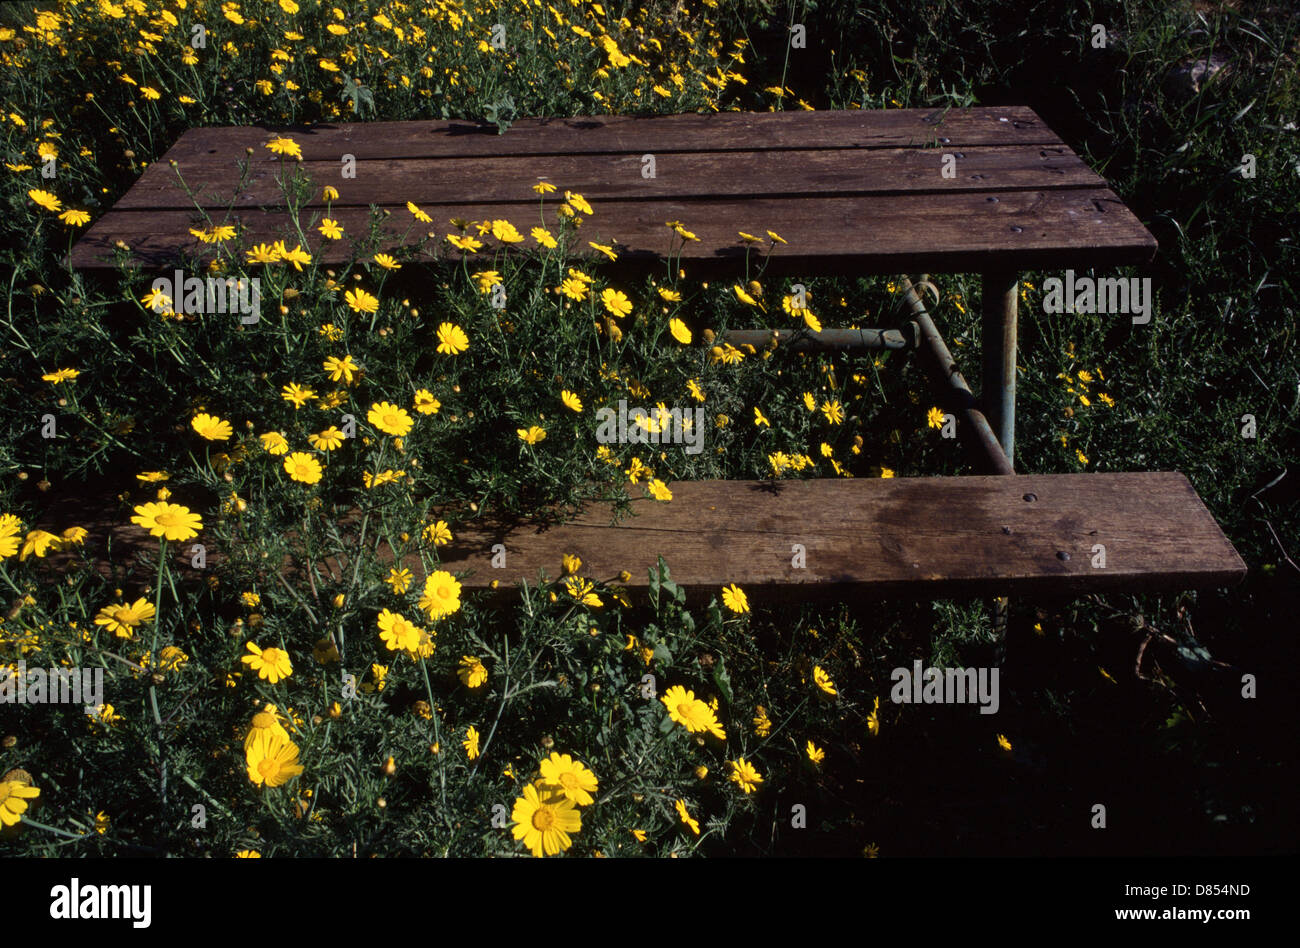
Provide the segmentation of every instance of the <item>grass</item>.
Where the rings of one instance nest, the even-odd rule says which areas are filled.
[[[1298,366],[1296,343],[1297,16],[1280,6],[1128,4],[938,3],[582,5],[547,13],[512,4],[497,12],[449,3],[330,5],[245,3],[237,24],[216,5],[11,4],[0,10],[1,204],[0,509],[47,528],[50,500],[96,486],[128,507],[167,497],[202,515],[206,533],[234,555],[204,583],[187,583],[167,559],[130,564],[118,591],[82,563],[8,555],[0,565],[13,604],[0,627],[0,655],[11,664],[103,666],[112,714],[88,719],[78,707],[22,706],[6,714],[0,773],[41,788],[27,826],[6,830],[0,847],[19,854],[522,855],[529,850],[504,827],[551,753],[577,757],[600,778],[570,854],[1163,854],[1276,852],[1294,844],[1292,706],[1295,658]],[[599,608],[565,582],[527,590],[504,612],[465,597],[453,613],[431,618],[417,583],[400,593],[373,555],[380,540],[437,568],[436,523],[596,496],[622,497],[634,456],[661,480],[767,476],[772,452],[810,458],[803,476],[964,473],[956,447],[926,434],[926,380],[910,361],[781,354],[722,365],[698,344],[706,330],[789,324],[778,303],[792,283],[754,274],[771,317],[739,302],[730,287],[678,278],[623,282],[594,267],[586,300],[556,294],[566,269],[561,249],[522,261],[495,259],[418,278],[359,257],[347,266],[265,267],[263,325],[239,331],[225,318],[164,319],[141,303],[150,281],[128,273],[93,283],[61,263],[78,231],[31,201],[32,188],[99,216],[190,126],[452,116],[508,124],[517,116],[714,109],[933,107],[1028,103],[1103,175],[1161,242],[1150,276],[1157,298],[1150,326],[1111,317],[1043,314],[1043,272],[1023,276],[1017,466],[1022,471],[1182,470],[1252,569],[1238,590],[1015,603],[1000,713],[890,702],[890,670],[912,664],[989,665],[994,652],[987,610],[969,602],[789,605],[737,615],[715,600],[685,604],[666,575],[652,600],[618,606],[618,579],[590,576]],[[702,390],[715,453],[595,452],[595,407],[609,403],[693,405],[689,382]],[[805,280],[825,325],[884,325],[903,313],[889,280]],[[298,751],[303,773],[279,788],[249,780],[244,743],[255,712],[269,702]],[[978,285],[972,275],[940,276],[936,319],[970,377],[979,360]],[[728,740],[690,735],[657,698],[679,684],[716,707]],[[385,648],[376,623],[385,608],[436,634],[434,654],[421,659]],[[319,483],[294,482],[255,436],[277,430],[324,465]],[[282,582],[264,564],[348,552],[353,572]],[[273,684],[240,660],[249,641],[287,651],[294,674]],[[118,635],[94,617],[143,597],[157,614]],[[383,400],[405,407],[413,424],[401,441],[367,416]],[[313,453],[307,436],[354,416],[359,439]],[[199,411],[231,421],[230,441],[206,442],[189,425]],[[1193,89],[1178,70],[1214,54],[1229,65]],[[453,356],[434,349],[444,321],[464,329],[470,348]],[[322,364],[348,353],[364,371],[350,384],[328,379]],[[494,269],[511,302],[498,313],[474,274]],[[604,288],[625,292],[635,309],[612,323],[599,300]],[[209,44],[185,64],[185,25],[206,22]],[[490,677],[472,690],[458,675],[463,655],[481,659]],[[727,779],[741,758],[765,778],[754,794]],[[297,409],[279,394],[290,382],[316,389],[315,401]],[[480,50],[492,21],[505,25],[509,51]],[[560,241],[573,240],[553,214],[563,194],[538,200]],[[803,394],[844,407],[841,423],[805,406]],[[340,298],[351,287],[380,301],[372,314]],[[362,503],[365,531],[341,528],[340,513]],[[57,149],[56,178],[41,178],[41,143]],[[807,26],[808,49],[787,48],[793,23]],[[414,410],[418,388],[441,403],[436,414]],[[695,345],[673,339],[669,318],[684,319]],[[641,62],[617,66],[601,35]],[[401,470],[394,482],[367,489],[362,477]],[[1107,806],[1109,833],[1090,826],[1097,802]],[[814,666],[835,680],[835,698],[815,686]],[[40,377],[63,367],[82,373],[56,385]],[[1242,699],[1242,674],[1257,676],[1258,698]],[[527,445],[516,432],[544,427],[547,440]],[[40,436],[45,413],[57,416],[57,438]],[[579,393],[584,412],[564,407],[561,390]],[[1107,26],[1106,48],[1091,45],[1094,23]],[[806,806],[807,828],[791,826],[793,805]]]

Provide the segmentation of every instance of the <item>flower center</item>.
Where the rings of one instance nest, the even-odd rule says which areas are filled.
[[[694,718],[693,707],[692,703],[688,702],[682,702],[677,707],[678,714],[684,719],[691,720]]]
[[[555,816],[551,807],[547,806],[542,806],[533,814],[532,821],[533,826],[537,829],[544,832],[551,829],[554,825],[555,821]]]
[[[264,758],[258,765],[258,770],[262,777],[269,780],[277,774],[279,769],[279,765],[277,761],[271,758]]]
[[[560,775],[560,782],[566,789],[575,789],[578,785],[578,779],[576,774],[572,772],[565,772]]]
[[[171,527],[177,525],[177,517],[175,513],[171,511],[165,511],[158,514],[155,519],[157,523],[165,527]]]
[[[281,654],[279,649],[273,647],[262,650],[262,657],[265,663],[273,665],[278,664]]]

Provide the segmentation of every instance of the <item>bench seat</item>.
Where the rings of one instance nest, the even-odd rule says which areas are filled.
[[[582,577],[610,581],[625,569],[632,577],[624,585],[633,593],[644,588],[659,556],[666,559],[676,583],[707,598],[732,582],[759,599],[788,595],[808,599],[866,593],[921,599],[1014,594],[1083,594],[1108,590],[1145,591],[1225,586],[1243,580],[1247,569],[1183,474],[1160,472],[775,481],[700,481],[672,483],[673,501],[634,500],[633,515],[614,526],[609,505],[592,503],[566,523],[481,518],[454,526],[454,543],[439,549],[443,568],[458,574],[466,590],[509,592],[520,582],[560,578],[564,554],[580,556]],[[157,542],[129,523],[128,514],[90,525],[87,552],[98,557],[111,535],[119,566],[135,550],[156,550]],[[794,544],[804,546],[806,568],[793,568]],[[341,577],[347,561],[325,561],[325,572]],[[505,568],[492,568],[495,545],[505,546]],[[406,560],[420,582],[424,571],[418,557]],[[1105,546],[1105,567],[1094,566],[1096,545]],[[222,555],[207,539],[209,569]],[[188,567],[188,553],[174,547],[179,567]],[[379,560],[391,563],[392,552],[380,547]]]
[[[582,576],[607,579],[626,569],[633,575],[628,587],[644,587],[658,556],[664,556],[678,585],[715,590],[725,584],[805,596],[814,586],[832,596],[853,589],[926,598],[965,595],[1175,589],[1229,585],[1245,578],[1245,565],[1183,475],[1163,472],[778,481],[702,481],[673,483],[673,501],[636,500],[635,515],[612,527],[608,510],[590,506],[571,522],[552,527],[503,522],[463,524],[442,556],[445,568],[464,573],[468,588],[535,580],[540,569],[555,578],[566,552],[582,557]],[[506,568],[491,569],[492,545],[506,545]],[[794,543],[806,549],[806,568],[792,568]],[[1105,568],[1093,567],[1093,545],[1105,546]]]

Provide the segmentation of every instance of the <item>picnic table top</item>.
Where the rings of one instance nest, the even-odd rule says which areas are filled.
[[[742,271],[770,254],[769,274],[881,274],[913,271],[964,272],[1068,266],[1078,269],[1144,263],[1153,257],[1157,241],[1100,178],[1028,107],[990,107],[959,110],[868,110],[521,119],[504,132],[465,121],[376,122],[295,128],[247,127],[191,129],[91,228],[71,251],[74,268],[111,267],[115,241],[125,242],[137,262],[150,267],[171,266],[186,251],[202,258],[215,252],[190,233],[210,222],[242,225],[251,241],[298,240],[277,179],[283,166],[297,165],[262,146],[280,134],[296,141],[315,187],[298,220],[318,261],[331,264],[350,259],[352,238],[366,234],[372,205],[387,213],[376,252],[424,242],[421,258],[457,259],[460,252],[444,241],[453,220],[510,220],[527,239],[517,247],[537,248],[528,231],[536,225],[557,231],[557,210],[566,189],[582,195],[593,207],[572,245],[576,256],[599,256],[587,241],[614,246],[623,267],[661,267],[669,253],[693,274]],[[347,237],[328,241],[313,229],[325,215],[340,222]],[[699,239],[684,243],[665,223],[676,220]],[[541,178],[560,189],[542,201],[532,188]],[[356,178],[341,177],[346,155],[355,157]],[[433,219],[420,224],[407,209],[409,200]],[[327,208],[321,190],[332,184],[341,195]],[[489,234],[479,259],[501,246]],[[760,238],[758,245],[745,242],[742,231]]]

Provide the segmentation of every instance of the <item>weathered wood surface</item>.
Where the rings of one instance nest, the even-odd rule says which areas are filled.
[[[537,204],[533,184],[545,180],[583,195],[591,203],[613,200],[681,200],[731,196],[796,198],[802,196],[1037,189],[1052,181],[1059,187],[1105,188],[1106,182],[1064,146],[964,147],[954,157],[961,172],[950,179],[940,175],[944,149],[887,149],[848,154],[841,150],[767,150],[751,152],[655,152],[655,177],[642,176],[643,156],[634,153],[468,158],[369,159],[356,162],[357,177],[336,183],[341,197],[331,202],[332,208],[393,205],[395,196],[423,205],[497,203]],[[119,209],[189,209],[195,204],[186,188],[206,206],[273,207],[283,204],[282,171],[278,163],[260,162],[242,179],[235,161],[199,164],[188,172],[155,162],[114,208]],[[337,160],[302,162],[301,168],[315,183],[337,180],[341,163]],[[320,187],[316,188],[306,206],[326,208]],[[552,209],[563,200],[548,199]]]
[[[664,223],[678,219],[700,239],[681,248],[681,261],[692,273],[743,272],[745,259],[768,256],[765,230],[772,229],[788,242],[771,250],[768,274],[939,272],[973,272],[993,268],[1050,268],[1060,264],[1114,266],[1130,263],[1153,247],[1140,224],[1112,193],[1103,189],[1064,189],[1053,191],[1015,191],[990,195],[961,191],[937,199],[932,195],[812,197],[795,201],[773,198],[646,202],[601,202],[596,215],[582,225],[574,256],[603,262],[606,258],[586,244],[590,241],[615,246],[619,266],[661,269],[668,253],[683,244]],[[167,267],[182,249],[202,258],[213,251],[189,234],[189,228],[204,226],[201,216],[181,211],[113,212],[94,227],[73,249],[74,261],[89,262],[100,253],[111,259],[113,241],[125,240],[137,260],[149,267]],[[537,205],[443,205],[422,207],[434,223],[419,224],[403,205],[380,208],[389,213],[380,226],[381,238],[371,252],[392,251],[432,234],[429,250],[444,259],[459,260],[460,253],[444,241],[453,216],[471,220],[508,219],[523,232],[542,223]],[[251,241],[259,243],[285,238],[290,248],[300,241],[288,233],[282,212],[248,209],[212,216],[213,222],[243,224]],[[368,234],[370,209],[335,208],[332,216],[352,236]],[[347,260],[351,252],[348,241],[319,240],[307,247],[321,263],[334,264]],[[319,208],[303,218],[304,230],[317,237],[312,225],[324,215]],[[737,235],[740,230],[764,238],[763,244],[752,248]],[[490,236],[485,239],[485,251],[498,245]]]
[[[1230,585],[1244,578],[1246,567],[1184,476],[1176,473],[1103,473],[1075,475],[1025,475],[790,481],[706,481],[673,483],[673,501],[635,500],[634,516],[613,527],[608,506],[591,505],[565,524],[541,527],[530,521],[478,520],[456,524],[453,544],[437,549],[444,568],[459,574],[466,590],[485,590],[495,580],[504,593],[523,579],[535,584],[540,574],[559,579],[565,553],[582,557],[582,577],[613,581],[622,570],[630,572],[629,591],[643,590],[660,554],[666,559],[676,582],[707,597],[733,582],[757,596],[826,597],[866,593],[931,598],[1019,594],[1181,589]],[[90,526],[86,554],[97,559],[111,535],[120,565],[132,551],[157,551],[157,542],[132,525],[126,512]],[[493,545],[506,546],[506,568],[492,568]],[[806,549],[806,569],[791,566],[795,543]],[[1096,545],[1105,546],[1105,567],[1093,566]],[[222,553],[208,540],[209,565],[216,565]],[[406,561],[420,581],[424,571],[417,557]],[[322,568],[341,576],[342,561],[332,561]]]
[[[395,250],[435,235],[419,259],[460,257],[444,240],[452,220],[510,220],[525,236],[532,226],[558,227],[554,211],[565,189],[583,194],[595,210],[576,240],[576,255],[602,260],[587,240],[613,245],[628,270],[656,267],[676,248],[665,222],[676,219],[700,238],[681,247],[681,261],[699,275],[742,270],[750,249],[738,231],[761,237],[772,229],[788,242],[773,250],[770,274],[893,273],[921,267],[933,271],[977,271],[997,267],[1112,266],[1144,262],[1154,254],[1155,240],[1098,176],[1027,108],[1000,107],[952,111],[902,110],[576,118],[520,121],[503,134],[464,122],[371,123],[302,129],[210,128],[189,130],[73,248],[71,262],[82,269],[109,266],[118,240],[129,246],[132,259],[148,267],[167,267],[184,252],[207,258],[215,251],[188,233],[210,221],[238,225],[256,243],[296,236],[276,178],[300,163],[274,155],[262,145],[281,131],[299,143],[316,187],[298,222],[310,236],[308,249],[324,264],[343,263],[353,251],[350,238],[366,237],[371,205],[387,213],[380,241],[365,253]],[[312,228],[327,211],[320,194],[327,183],[341,192],[328,214],[343,225],[349,238],[327,241]],[[558,186],[543,210],[531,187],[541,178]],[[340,177],[343,155],[355,157],[357,178]],[[406,211],[411,200],[433,218],[421,225]],[[955,177],[941,175],[944,154],[955,158]],[[655,176],[642,176],[644,155],[655,157]],[[509,251],[537,247],[531,238]]]
[[[324,124],[309,128],[273,126],[198,128],[186,132],[166,157],[180,161],[252,148],[258,160],[279,161],[261,146],[270,136],[289,135],[302,146],[304,160],[337,160],[347,152],[360,159],[639,152],[833,148],[851,149],[977,145],[1060,145],[1062,140],[1028,107],[1008,106],[959,110],[855,110],[766,113],[735,112],[646,116],[602,115],[518,120],[502,135],[495,126],[457,120]]]

